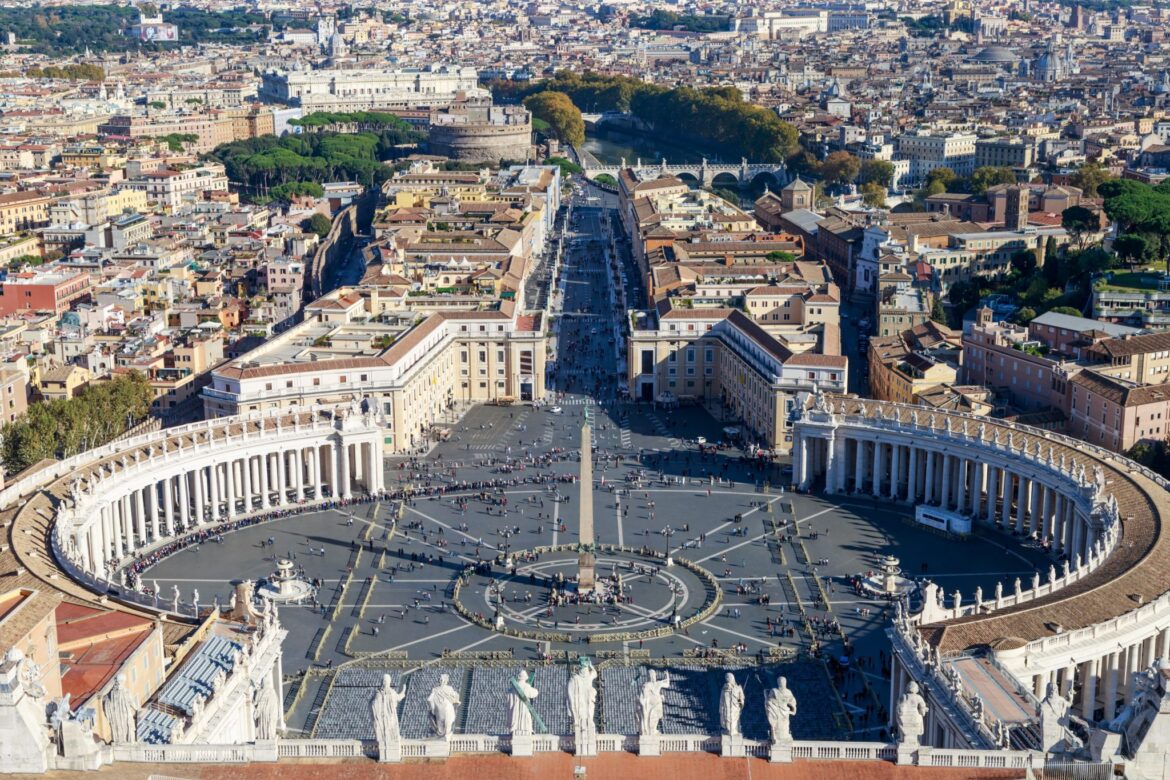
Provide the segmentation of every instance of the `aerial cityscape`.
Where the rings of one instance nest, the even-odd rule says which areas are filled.
[[[352,0],[0,0],[0,775],[139,778],[618,778],[1147,779],[1170,777],[1170,318],[1170,6],[1161,0],[818,0],[549,2]]]

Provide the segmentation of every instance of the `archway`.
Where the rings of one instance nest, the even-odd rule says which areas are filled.
[[[763,171],[756,174],[751,180],[749,188],[754,198],[762,195],[765,187],[773,193],[779,192],[783,185],[780,179],[773,172],[767,171]]]

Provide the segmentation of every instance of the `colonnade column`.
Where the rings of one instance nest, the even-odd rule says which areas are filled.
[[[174,521],[174,499],[173,494],[172,477],[168,477],[163,482],[164,517],[166,529],[166,535],[171,536],[176,533]]]
[[[157,541],[164,536],[163,530],[160,526],[159,518],[158,495],[158,483],[153,482],[145,489],[147,492],[147,503],[146,503],[148,526],[153,540]]]
[[[1100,659],[1093,659],[1082,663],[1081,668],[1082,687],[1081,694],[1082,699],[1081,703],[1082,715],[1085,719],[1092,720],[1094,715],[1097,683],[1100,672]]]
[[[864,455],[865,441],[858,438],[855,442],[855,460],[854,483],[854,492],[862,492],[864,481]]]
[[[219,468],[219,464],[213,464],[209,469],[210,515],[211,522],[216,522],[222,517],[220,504],[223,494],[221,478]]]
[[[1110,652],[1106,658],[1106,665],[1103,671],[1106,680],[1104,706],[1104,718],[1111,721],[1116,715],[1116,704],[1118,688],[1118,652]]]
[[[874,453],[874,461],[872,487],[872,492],[875,497],[881,497],[884,465],[884,449],[883,445],[879,440],[873,443]]]
[[[235,460],[231,459],[224,463],[224,481],[223,485],[226,508],[226,515],[228,519],[233,519],[236,515],[236,489],[234,469]]]
[[[909,466],[907,478],[907,486],[906,499],[912,504],[917,502],[918,486],[919,454],[919,449],[911,444],[909,450]]]
[[[287,485],[288,487],[286,464],[286,455],[283,451],[276,454],[277,468],[276,474],[277,484],[276,482],[277,494],[276,503],[279,507],[285,505],[287,500]]]
[[[304,501],[305,468],[303,454],[303,449],[298,447],[291,452],[291,461],[296,474],[296,482],[295,486],[296,492],[296,498],[298,503]]]
[[[250,455],[240,461],[242,489],[244,502],[244,513],[250,513],[253,509],[253,502],[252,467],[253,458]]]
[[[338,449],[338,453],[340,460],[340,474],[342,497],[347,500],[352,498],[349,455],[349,445],[343,442]]]
[[[923,494],[923,503],[931,504],[935,497],[934,483],[935,477],[935,453],[929,450],[925,450],[924,453],[926,458],[925,479]]]
[[[258,468],[257,475],[260,490],[261,506],[262,511],[270,508],[270,499],[269,476],[270,461],[268,453],[263,453],[257,459],[257,464]]]
[[[971,478],[971,470],[969,467],[969,462],[965,457],[959,456],[957,460],[958,495],[957,500],[957,511],[961,512],[965,512],[967,506],[969,482]]]

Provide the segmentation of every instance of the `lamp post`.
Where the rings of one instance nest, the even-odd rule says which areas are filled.
[[[665,562],[665,566],[669,568],[674,565],[671,554],[671,538],[675,532],[673,528],[669,524],[661,531],[665,539],[665,552],[664,556]]]

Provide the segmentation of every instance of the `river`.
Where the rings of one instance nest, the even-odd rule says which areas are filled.
[[[631,135],[610,130],[602,130],[600,135],[593,131],[588,131],[582,148],[607,165],[619,165],[623,157],[632,166],[640,157],[644,165],[657,164],[664,154],[669,163],[698,163],[702,158],[702,154],[692,149],[648,136]],[[708,157],[709,161],[714,162],[715,157]]]

